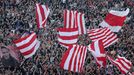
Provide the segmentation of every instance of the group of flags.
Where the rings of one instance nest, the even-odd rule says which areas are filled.
[[[59,44],[67,48],[67,50],[62,57],[60,65],[61,68],[71,71],[76,72],[82,72],[85,61],[87,55],[87,50],[89,50],[95,59],[96,60],[96,64],[101,68],[106,66],[106,62],[107,58],[116,66],[117,66],[122,73],[126,74],[131,67],[132,65],[132,63],[124,57],[122,57],[118,56],[116,60],[112,59],[110,56],[106,55],[105,48],[106,48],[118,41],[117,35],[113,32],[118,32],[121,28],[122,27],[127,15],[128,15],[129,11],[129,9],[127,9],[124,11],[119,11],[111,10],[106,16],[103,22],[100,23],[101,28],[93,29],[86,29],[85,24],[84,15],[85,14],[77,11],[69,10],[65,9],[67,10],[64,10],[64,27],[62,28],[58,28],[58,38]],[[18,49],[26,59],[34,55],[39,47],[40,46],[40,42],[37,39],[36,33],[34,32],[31,33],[26,35],[14,41]],[[46,27],[47,19],[50,12],[49,8],[46,5],[36,4],[36,18],[37,26],[38,28],[42,28]],[[77,45],[78,37],[79,36],[83,34],[88,34],[88,36],[92,41],[92,43],[87,46]]]

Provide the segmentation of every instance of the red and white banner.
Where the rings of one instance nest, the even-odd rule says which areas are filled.
[[[127,74],[131,68],[132,67],[132,63],[124,57],[118,56],[117,56],[116,60],[115,60],[108,56],[108,58],[111,62],[113,64],[118,67],[118,68],[123,74]]]
[[[103,44],[104,44],[104,48],[108,47],[109,46],[118,41],[117,35],[112,32],[111,31],[110,29],[105,27],[106,28],[101,28],[95,29],[87,30],[88,35],[93,42],[98,40],[102,40]]]
[[[75,26],[78,26],[78,30],[80,35],[82,34],[86,34],[86,30],[85,23],[84,14],[82,13],[76,12],[75,15]]]
[[[78,40],[78,28],[59,28],[58,31],[59,31],[58,38],[59,43],[64,46],[67,46],[72,44],[76,44]]]
[[[67,28],[77,28],[78,27],[79,34],[81,35],[82,34],[86,34],[86,30],[85,23],[84,14],[77,11],[74,11],[70,10],[72,11],[68,10],[64,10],[64,27]]]
[[[102,21],[99,25],[103,27],[108,27],[111,31],[116,32],[118,32],[121,28],[122,27],[127,15],[128,15],[129,11],[130,11],[128,7],[125,11],[121,11],[111,10],[109,12],[106,16],[103,22]]]
[[[60,67],[66,70],[72,71],[75,72],[82,72],[84,63],[85,63],[85,60],[87,51],[87,47],[85,46],[76,45],[73,45],[69,46],[68,50],[65,52],[62,58],[60,65]]]
[[[106,67],[106,56],[103,44],[101,40],[97,40],[99,41],[92,42],[88,47],[89,51],[91,52],[95,59],[97,64],[100,68],[102,67]]]
[[[75,23],[74,19],[75,15],[75,11],[70,10],[72,11],[68,10],[64,10],[64,27],[67,28],[77,28],[77,26],[75,26],[74,21]]]
[[[46,27],[46,24],[47,18],[50,12],[49,8],[45,5],[37,4],[36,5],[36,18],[37,26],[38,28],[42,28]]]
[[[37,39],[37,37],[35,33],[34,32],[32,33],[31,34],[24,37],[24,36],[19,39],[14,41],[14,42],[16,45],[18,49],[22,54],[25,58],[28,58],[34,55],[39,47],[40,45],[40,43]]]

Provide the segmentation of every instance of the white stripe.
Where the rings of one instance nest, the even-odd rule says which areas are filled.
[[[101,29],[103,28],[99,28],[99,29],[90,30],[88,35],[91,36],[100,34],[105,33],[109,30],[105,28]]]
[[[77,55],[76,57],[78,51],[80,50],[78,50],[80,46],[76,46],[76,48],[73,58],[74,59],[70,62],[72,62],[71,69],[72,72],[75,64],[76,65],[75,63],[74,65],[75,60],[75,56],[77,59]]]
[[[39,4],[36,4],[37,8],[37,13],[39,17],[39,28],[43,28],[42,25],[42,19],[41,10],[40,12]]]
[[[22,53],[26,52],[30,50],[34,47],[37,42],[37,39],[33,41],[33,43],[26,47],[22,49],[20,49],[21,54]]]
[[[107,38],[103,39],[103,42],[107,42],[108,41],[108,39],[113,39],[113,38],[117,38],[117,36],[116,35],[114,36],[114,33],[112,33],[110,32],[110,33],[108,33],[109,35],[104,36]],[[110,34],[111,33],[111,34]]]
[[[73,31],[75,32],[59,32],[59,35],[62,36],[73,36],[78,35],[78,31]]]
[[[118,32],[121,28],[123,26],[113,26],[109,25],[105,20],[103,21],[98,25],[103,27],[107,27],[113,32]]]
[[[127,16],[130,10],[128,7],[125,11],[120,11],[112,10],[108,12],[112,14],[114,15],[122,17]]]
[[[82,67],[83,67],[85,62],[87,50],[87,47],[85,50],[84,60],[83,61]]]
[[[72,48],[73,49],[71,49],[67,58],[64,65],[64,69],[68,70],[69,68],[69,64],[71,61],[70,60],[72,57],[74,50],[74,44]]]
[[[76,38],[77,39],[67,40],[63,40],[60,38],[58,38],[58,40],[59,42],[69,44],[75,43],[79,40]]]
[[[86,34],[86,30],[85,23],[84,14],[82,14],[82,18],[83,28],[84,34]]]
[[[28,55],[23,56],[26,58],[26,59],[34,55],[39,47],[40,46],[40,42],[38,41],[36,44],[34,51]]]
[[[32,33],[27,39],[22,41],[18,43],[16,43],[17,48],[18,47],[28,43],[36,34],[34,33]]]
[[[77,18],[78,22],[77,20],[78,24],[78,28],[79,34],[83,34],[80,32],[82,31],[81,28],[80,24],[81,26],[80,21],[80,13],[78,13],[78,16],[77,14],[78,17]]]
[[[70,16],[70,12],[71,11],[67,10],[66,19],[66,24],[67,22],[66,27],[67,28],[69,28],[69,22],[70,18],[69,14]]]
[[[71,11],[72,16],[71,19],[72,17],[71,24],[71,28],[73,28],[74,24],[74,11]]]

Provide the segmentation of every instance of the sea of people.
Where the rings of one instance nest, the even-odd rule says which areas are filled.
[[[0,75],[118,75],[122,73],[117,69],[117,68],[108,61],[108,65],[104,68],[99,69],[96,64],[94,59],[89,51],[87,52],[87,56],[85,62],[84,68],[82,72],[83,73],[76,73],[61,69],[59,65],[60,62],[63,54],[67,49],[58,44],[57,37],[57,28],[62,27],[63,27],[63,11],[64,9],[77,10],[85,13],[86,28],[89,29],[98,28],[99,26],[98,25],[104,18],[109,9],[118,8],[130,8],[130,12],[127,19],[128,19],[124,24],[122,28],[118,34],[119,40],[118,42],[112,45],[108,48],[106,50],[112,56],[114,56],[118,54],[125,57],[132,62],[133,66],[134,64],[134,12],[134,1],[132,0],[64,0],[52,0],[0,0],[0,44],[2,52],[3,53],[5,53],[5,58],[4,56],[0,58]],[[41,45],[34,56],[28,59],[24,59],[24,57],[18,51],[19,59],[17,60],[13,59],[8,52],[9,50],[6,46],[15,46],[13,42],[13,40],[20,38],[23,33],[25,32],[29,32],[30,31],[34,31],[38,34],[38,38],[41,42]],[[45,29],[37,29],[36,19],[35,14],[35,7],[36,3],[47,4],[50,10],[50,13],[47,20],[47,24]],[[91,41],[87,35],[83,35],[79,37],[79,39],[78,44],[82,45],[86,45],[86,46],[91,43]],[[134,72],[134,65],[130,71],[130,72]],[[16,65],[11,65],[11,64],[15,64]],[[12,58],[14,62],[11,60]]]

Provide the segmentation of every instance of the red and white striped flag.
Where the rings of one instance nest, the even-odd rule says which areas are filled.
[[[69,11],[71,10],[64,10],[64,27],[67,28],[77,28],[77,25],[76,27],[74,23],[75,11],[71,11],[73,10]]]
[[[29,35],[26,35],[24,38],[24,36],[19,39],[14,41],[14,42],[16,45],[18,49],[19,51],[20,49],[20,51],[25,58],[28,58],[34,55],[39,47],[40,45],[40,43],[37,39],[37,37],[35,33],[34,32]]]
[[[104,44],[104,48],[105,48],[111,45],[116,42],[117,42],[118,38],[117,39],[117,35],[112,32],[111,31],[110,29],[105,27],[106,28],[101,28],[95,29],[87,30],[88,35],[93,42],[98,40],[102,40],[103,44]]]
[[[76,45],[73,45],[69,46],[68,50],[65,52],[62,58],[60,65],[60,67],[66,70],[72,71],[75,72],[82,72],[84,63],[85,63],[85,60],[87,51],[87,47],[85,46]]]
[[[117,60],[115,60],[108,56],[108,58],[111,62],[113,64],[118,67],[118,68],[123,74],[127,74],[131,68],[132,67],[132,63],[124,57],[122,57],[118,55],[116,59]]]
[[[96,41],[91,43],[88,47],[89,51],[91,52],[95,59],[97,64],[100,68],[102,67],[106,67],[106,56],[104,48],[102,41],[103,40],[98,40]]]
[[[68,10],[64,10],[64,27],[67,28],[77,28],[78,27],[79,34],[81,35],[82,34],[86,34],[86,30],[85,23],[84,14],[77,11],[74,11],[70,10],[72,11]]]
[[[36,18],[37,26],[38,28],[42,28],[46,27],[46,24],[47,18],[50,12],[49,8],[45,5],[37,4],[36,5]]]
[[[82,34],[86,34],[86,30],[85,23],[84,14],[79,12],[76,12],[75,15],[75,26],[78,26],[78,30],[80,35]]]
[[[59,33],[58,36],[58,40],[60,44],[66,47],[67,46],[72,44],[76,44],[78,40],[78,28],[60,28],[58,29]]]
[[[128,15],[129,11],[130,11],[128,7],[125,11],[121,11],[111,10],[109,12],[106,16],[104,20],[105,21],[102,21],[99,25],[103,27],[108,27],[111,31],[116,32],[118,32],[121,28],[122,27],[127,15]]]

